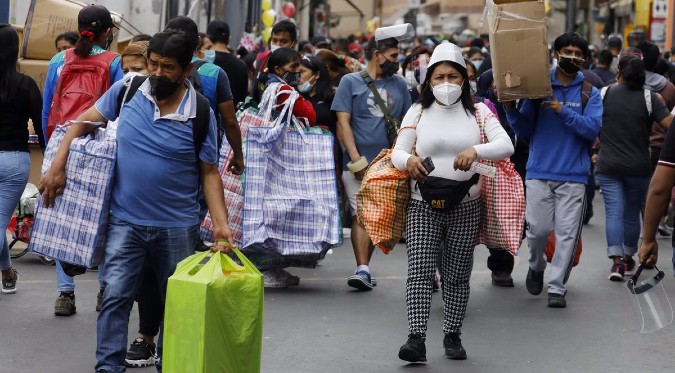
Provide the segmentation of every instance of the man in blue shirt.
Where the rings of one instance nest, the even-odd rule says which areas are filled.
[[[343,161],[343,182],[353,218],[351,237],[357,264],[355,274],[348,279],[348,285],[361,290],[371,290],[374,286],[369,269],[369,264],[374,248],[366,231],[356,220],[356,195],[359,189],[368,164],[378,155],[381,150],[390,147],[385,116],[377,101],[359,72],[346,75],[342,78],[333,101],[331,109],[337,113],[338,122],[337,132],[345,154]],[[366,53],[369,63],[366,71],[375,84],[378,92],[392,116],[400,121],[412,104],[404,78],[397,75],[399,50],[397,40],[392,38],[376,41],[373,37],[368,45]],[[355,169],[352,165],[359,165]]]
[[[117,137],[118,149],[107,237],[105,278],[107,285],[97,325],[97,372],[118,373],[125,371],[125,362],[128,322],[144,262],[147,261],[157,277],[163,302],[165,298],[167,281],[178,263],[192,253],[198,236],[199,222],[198,190],[201,183],[214,224],[214,250],[228,251],[228,244],[233,242],[223,195],[223,188],[217,164],[216,120],[211,110],[206,139],[200,144],[194,144],[192,127],[197,113],[198,94],[187,79],[192,67],[191,63],[194,46],[184,32],[170,31],[156,34],[151,41],[148,50],[148,69],[155,72],[139,88],[135,95],[119,111],[117,98],[125,87],[123,82],[116,83],[97,103],[77,119],[84,121],[101,121],[118,119]],[[56,196],[62,192],[65,184],[65,166],[71,141],[93,130],[93,126],[79,125],[70,128],[62,142],[49,170],[41,182],[41,191],[46,207],[51,207]],[[161,336],[158,351],[161,360]]]
[[[591,168],[590,154],[591,148],[601,129],[603,107],[599,91],[593,87],[588,92],[584,87],[584,77],[580,70],[588,50],[588,43],[579,34],[565,33],[556,39],[554,45],[558,66],[551,70],[552,98],[544,100],[524,100],[520,110],[515,109],[513,103],[505,103],[507,119],[517,136],[530,139],[530,148],[526,178],[526,205],[527,237],[530,250],[529,269],[526,280],[526,287],[531,294],[538,295],[543,289],[543,277],[546,266],[545,250],[550,232],[555,231],[555,252],[551,264],[551,272],[548,285],[548,307],[565,308],[566,283],[570,275],[580,236],[586,204],[585,194]]]

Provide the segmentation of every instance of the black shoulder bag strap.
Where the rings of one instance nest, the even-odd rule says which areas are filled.
[[[387,107],[379,93],[376,88],[374,82],[366,70],[362,70],[360,74],[364,81],[372,92],[377,103],[384,115],[387,125],[386,129],[387,133],[388,140],[391,146],[394,142],[400,127],[400,121],[392,117]]]
[[[203,143],[206,139],[208,133],[208,129],[210,116],[210,102],[201,93],[197,92],[197,101],[196,116],[193,121],[193,127],[192,132],[193,136],[193,140],[197,161],[199,163],[199,155]],[[125,84],[126,89],[122,89],[119,94],[117,99],[118,107],[118,117],[121,112],[123,104],[128,103],[136,93],[141,85],[147,80],[147,76],[139,76],[133,78]]]

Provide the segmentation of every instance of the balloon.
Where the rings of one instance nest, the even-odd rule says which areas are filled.
[[[262,13],[262,20],[263,24],[267,27],[269,27],[273,26],[276,16],[276,11],[272,9],[268,9]]]
[[[296,11],[296,8],[294,4],[290,2],[286,2],[283,6],[282,8],[284,15],[285,15],[289,18],[291,18],[295,15]]]
[[[272,5],[272,0],[262,0],[261,5],[262,10],[265,11],[270,9]]]
[[[271,37],[272,28],[270,27],[266,27],[262,32],[262,36],[265,43],[267,43]]]

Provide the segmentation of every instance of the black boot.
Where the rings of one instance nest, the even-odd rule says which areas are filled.
[[[421,335],[417,334],[410,334],[408,339],[406,343],[400,348],[398,357],[402,360],[410,362],[426,362],[426,349],[424,339]]]
[[[454,360],[465,360],[467,357],[466,351],[462,345],[461,340],[458,333],[447,333],[444,338],[443,345],[445,349],[445,354],[446,358]]]

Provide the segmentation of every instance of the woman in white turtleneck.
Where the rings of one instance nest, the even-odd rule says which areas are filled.
[[[392,156],[392,162],[396,168],[408,171],[411,177],[412,196],[407,214],[406,234],[408,259],[408,276],[406,291],[409,331],[409,339],[399,350],[399,359],[412,362],[426,361],[425,339],[431,301],[432,283],[437,263],[438,251],[442,250],[441,274],[444,305],[444,321],[443,325],[445,356],[450,359],[466,359],[466,352],[461,343],[460,335],[469,295],[469,283],[473,262],[473,254],[480,221],[480,180],[469,187],[475,180],[473,172],[469,171],[473,162],[479,159],[500,160],[510,156],[514,149],[509,137],[491,111],[483,103],[473,104],[466,67],[458,46],[443,42],[433,53],[419,102],[412,106],[404,118]],[[461,201],[455,207],[443,209],[435,200],[425,201],[420,191],[432,182],[438,185],[452,181],[464,182],[464,193],[451,188]],[[474,113],[479,114],[488,142],[481,145],[480,129]],[[429,156],[435,167],[432,172],[427,171],[422,161]]]

